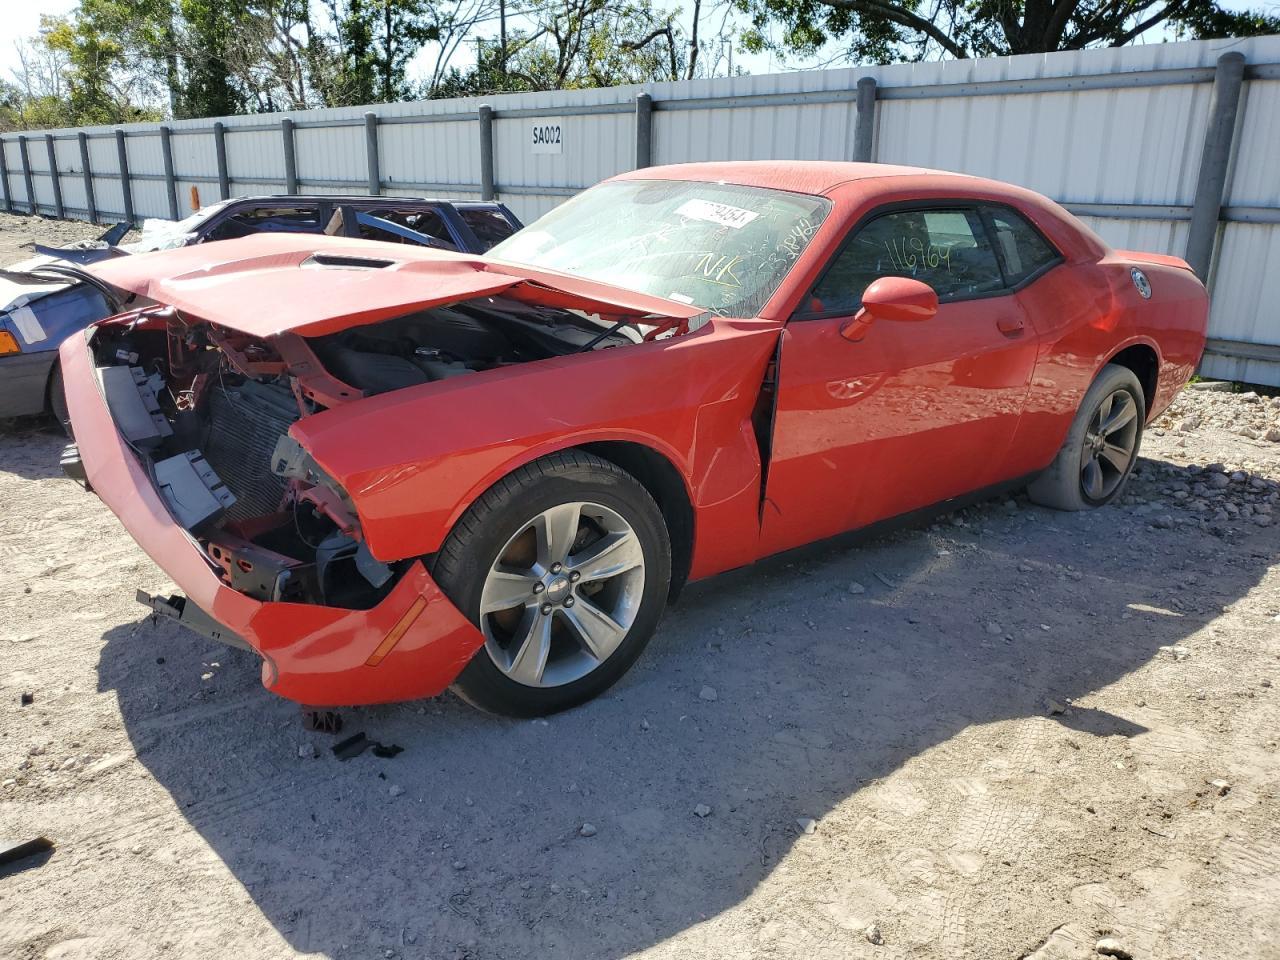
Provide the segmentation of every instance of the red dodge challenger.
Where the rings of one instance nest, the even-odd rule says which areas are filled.
[[[1134,463],[1145,423],[1165,408],[1199,361],[1206,333],[1207,293],[1184,261],[1172,257],[1113,250],[1059,205],[1022,188],[966,176],[878,164],[740,161],[650,168],[618,176],[572,199],[482,257],[333,237],[273,235],[112,260],[91,269],[134,308],[67,340],[60,353],[77,444],[63,456],[67,472],[86,481],[186,595],[139,598],[197,630],[257,652],[268,689],[305,704],[350,705],[433,696],[451,686],[476,706],[517,716],[571,707],[609,688],[636,660],[680,586],[763,556],[976,493],[1022,485],[1036,502],[1068,511],[1102,506],[1119,495]]]

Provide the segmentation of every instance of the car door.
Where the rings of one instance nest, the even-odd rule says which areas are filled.
[[[894,205],[873,213],[852,231],[786,329],[781,343],[771,458],[768,466],[762,536],[768,551],[776,551],[915,510],[999,481],[1022,410],[1037,355],[1036,335],[1006,280],[979,203],[933,202],[926,206]],[[857,343],[842,337],[841,326],[860,309],[861,294],[871,282],[886,276],[910,277],[931,285],[940,299],[936,315],[921,322],[875,321]]]

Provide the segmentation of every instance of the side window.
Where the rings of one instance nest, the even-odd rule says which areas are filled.
[[[320,221],[320,212],[317,206],[292,206],[252,208],[234,213],[216,225],[204,239],[211,241],[233,239],[264,232],[321,233],[324,226]]]
[[[866,223],[841,250],[812,293],[808,311],[827,313],[853,313],[860,307],[863,291],[875,280],[889,275],[920,280],[932,287],[943,301],[999,291],[1004,285],[1000,269],[977,210],[968,208],[942,209],[909,210],[885,214]]]
[[[443,219],[435,209],[401,209],[375,208],[360,211],[378,219],[432,238],[438,245],[452,250],[457,248]],[[359,236],[365,239],[404,243],[414,243],[414,239],[365,223],[359,223],[358,228]]]
[[[459,214],[481,243],[482,253],[514,233],[516,228],[497,210],[473,207],[464,207],[459,209]]]
[[[1014,287],[1023,280],[1060,259],[1059,253],[1019,214],[1005,207],[988,208],[996,245],[1003,264],[1007,284]]]

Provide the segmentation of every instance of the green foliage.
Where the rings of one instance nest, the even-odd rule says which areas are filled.
[[[850,60],[879,63],[936,56],[981,57],[1080,49],[1096,46],[1121,46],[1162,26],[1178,34],[1197,38],[1252,35],[1280,31],[1280,19],[1257,12],[1234,12],[1223,9],[1218,0],[1059,0],[1049,3],[1032,0],[908,0],[732,0],[751,20],[753,30],[744,38],[747,50],[771,50],[780,54],[811,55],[829,42],[843,44]]]
[[[675,20],[678,11],[657,11],[648,0],[628,0],[620,3],[607,0],[560,0],[544,11],[541,22],[534,27],[510,33],[504,54],[498,42],[490,41],[481,46],[477,65],[466,72],[450,71],[429,95],[437,97],[467,96],[493,92],[513,92],[587,88],[681,79],[687,72],[690,43]]]

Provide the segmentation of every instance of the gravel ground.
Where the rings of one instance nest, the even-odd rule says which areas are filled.
[[[107,229],[107,225],[96,225],[81,221],[56,219],[33,216],[12,215],[0,213],[0,267],[35,256],[34,247],[35,241],[50,246],[68,245],[77,241],[97,238]],[[135,233],[126,239],[136,239]]]
[[[0,956],[19,958],[549,958],[1091,958],[1112,947],[1139,960],[1280,957],[1280,755],[1280,518],[1280,443],[1262,439],[1280,425],[1280,400],[1188,389],[1149,434],[1125,503],[1087,514],[1060,514],[1004,497],[875,541],[827,543],[689,588],[634,671],[599,702],[547,720],[517,722],[481,715],[452,698],[344,712],[346,730],[405,748],[401,755],[336,760],[332,737],[304,731],[297,708],[263,691],[255,658],[144,618],[132,592],[170,586],[99,502],[57,474],[58,435],[36,420],[8,424],[0,444],[0,834],[52,837],[58,849],[24,869],[0,868]]]

